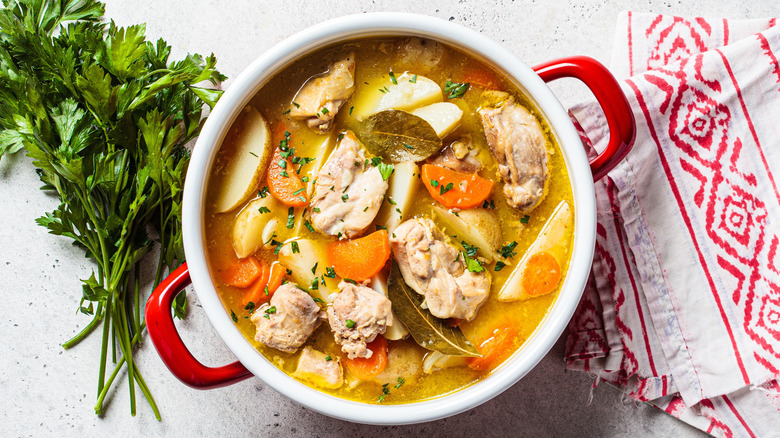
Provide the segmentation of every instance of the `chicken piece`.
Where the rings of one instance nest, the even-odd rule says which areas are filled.
[[[436,156],[429,160],[430,164],[446,167],[453,170],[472,173],[476,172],[481,169],[482,164],[477,157],[478,151],[471,143],[471,139],[468,135],[463,138],[453,142],[438,153]]]
[[[446,241],[446,237],[429,218],[414,218],[404,222],[396,228],[390,240],[394,255],[405,282],[414,290],[425,297],[425,302],[429,310],[435,317],[443,319],[450,318],[469,320],[473,319],[479,307],[487,299],[490,289],[490,278],[485,271],[478,273],[468,271],[467,266],[458,250]]]
[[[378,168],[367,162],[364,148],[352,132],[347,132],[327,161],[317,174],[310,206],[311,225],[325,234],[337,236],[341,238],[350,238],[361,235],[364,229],[372,223],[380,208],[389,185],[383,178]]]
[[[285,283],[277,289],[270,301],[254,311],[250,319],[256,326],[255,340],[270,347],[286,352],[293,352],[303,345],[325,317],[318,304],[306,293],[291,283]]]
[[[401,41],[395,52],[400,55],[398,60],[400,67],[417,72],[427,72],[434,71],[442,62],[446,54],[443,45],[433,40],[416,37],[410,37]]]
[[[328,320],[336,341],[342,347],[342,351],[351,359],[358,357],[365,358],[370,358],[373,352],[365,345],[375,339],[377,335],[384,334],[388,326],[393,324],[390,299],[366,286],[353,284],[342,280],[338,287],[339,292],[332,304],[327,310]]]
[[[504,193],[510,205],[524,213],[530,211],[540,203],[545,193],[545,185],[548,178],[546,138],[538,121],[526,108],[515,103],[511,97],[498,107],[479,110],[488,144],[497,161],[499,173],[504,183]]]
[[[341,107],[352,94],[355,88],[354,81],[354,75],[355,65],[354,54],[349,54],[346,58],[332,64],[326,73],[309,79],[296,95],[290,108],[290,116],[295,118],[306,119],[308,126],[322,132],[328,131],[332,125],[332,121]]]
[[[293,375],[298,378],[308,381],[319,387],[331,389],[336,389],[342,386],[344,382],[343,370],[338,357],[332,358],[324,353],[305,346],[299,358],[297,368]]]

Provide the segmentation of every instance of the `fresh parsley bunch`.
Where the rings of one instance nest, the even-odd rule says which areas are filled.
[[[107,393],[121,370],[128,372],[131,412],[135,416],[136,385],[148,401],[158,419],[160,414],[133,358],[133,350],[142,339],[144,331],[141,261],[159,244],[154,284],[159,284],[163,275],[184,261],[181,228],[182,189],[190,155],[185,145],[197,136],[203,122],[203,104],[213,107],[222,91],[195,86],[205,80],[215,84],[225,79],[216,69],[215,56],[187,55],[182,61],[169,61],[171,48],[161,39],[154,43],[146,40],[144,24],[121,28],[103,21],[104,4],[93,0],[4,0],[0,25],[0,157],[25,149],[36,167],[44,188],[57,194],[61,203],[57,209],[36,220],[53,234],[70,237],[97,265],[90,278],[83,280],[80,310],[94,318],[77,336],[62,345],[68,349],[99,327],[103,334],[99,366],[96,413],[101,415]],[[185,306],[182,293],[174,308],[178,316],[183,318]]]

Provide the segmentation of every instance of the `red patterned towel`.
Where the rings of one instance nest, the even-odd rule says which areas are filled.
[[[780,436],[780,250],[780,28],[773,19],[732,21],[625,13],[619,17],[611,70],[620,78],[637,122],[637,139],[633,150],[621,164],[596,185],[598,216],[596,251],[591,280],[571,324],[567,348],[568,368],[587,371],[616,384],[636,400],[647,401],[702,430],[717,436]],[[606,142],[604,117],[594,105],[583,105],[570,110],[581,126],[583,140],[598,150]]]

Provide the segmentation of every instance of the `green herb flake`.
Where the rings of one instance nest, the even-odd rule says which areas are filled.
[[[506,259],[511,258],[518,253],[513,250],[517,247],[518,243],[519,242],[513,241],[512,242],[506,245],[502,246],[502,248],[498,251],[501,256]]]
[[[249,154],[255,156],[253,157],[259,158],[258,155],[251,151],[249,151]]]
[[[294,192],[293,191],[293,195],[298,195],[304,191],[305,189],[306,188],[302,188],[300,189],[299,189]]]
[[[324,115],[328,114],[329,112],[329,110],[325,107],[324,107],[321,109],[321,113]]]
[[[467,268],[470,272],[477,273],[482,272],[485,270],[481,263],[478,260],[467,257],[465,253],[464,254],[464,261],[466,262]]]
[[[265,198],[268,196],[269,192],[269,188],[266,186],[265,185],[258,193],[258,194],[261,198]]]
[[[356,325],[356,322],[350,319],[347,319],[345,323],[346,327],[351,329],[352,328]]]
[[[330,278],[334,278],[337,276],[333,267],[326,267],[326,273],[325,272],[324,276]]]
[[[385,181],[388,180],[394,171],[394,166],[391,164],[380,163],[378,167],[379,170],[384,182]]]
[[[293,101],[292,103],[296,108],[300,108],[300,104],[297,103]]]
[[[341,196],[342,202],[346,202],[349,198],[349,195],[347,194],[345,194]]]
[[[459,98],[463,96],[470,87],[470,83],[458,83],[447,81],[445,84],[445,93],[449,99]]]
[[[377,231],[379,230],[383,230],[387,231],[388,230],[387,226],[381,225],[376,225],[376,229]]]
[[[264,206],[260,207],[259,206],[258,210],[260,214],[270,213],[270,209]]]
[[[236,323],[238,322],[238,319],[236,315],[232,309],[231,310],[231,318],[235,324]]]
[[[402,377],[398,377],[397,380],[398,383],[395,385],[395,389],[399,389],[405,382],[405,379]]]
[[[333,360],[331,356],[329,355],[328,354],[325,358],[326,361],[331,361]]]
[[[393,71],[390,71],[389,74],[390,80],[391,78],[392,83],[397,85],[398,83],[398,82],[395,75]]]
[[[319,209],[321,208],[315,207],[313,208],[313,212],[318,213],[320,213],[321,210]]]
[[[288,210],[288,215],[286,227],[289,229],[292,229],[294,225],[294,207],[289,207]]]
[[[318,278],[314,278],[311,283],[309,290],[318,290],[319,288],[319,282]]]
[[[315,263],[311,269],[312,274],[315,275],[316,273],[316,271],[318,266],[318,262],[315,262]]]
[[[268,315],[276,313],[276,309],[277,310],[275,306],[271,306],[267,308],[264,311],[265,314]]]
[[[478,247],[469,245],[469,244],[464,241],[461,241],[461,244],[465,250],[466,254],[470,257],[475,257],[478,251]]]
[[[439,186],[439,181],[431,179],[430,182],[431,186],[434,187],[434,188]]]
[[[389,387],[388,389],[389,384],[385,383],[387,384],[382,385],[382,394],[378,397],[377,401],[381,403],[382,402],[383,402],[386,396],[389,395]]]
[[[351,106],[349,110],[349,115],[352,115],[353,109],[354,111],[354,106]]]
[[[408,148],[406,149],[412,149],[413,151],[414,147],[404,142],[405,143],[402,143],[404,147]]]
[[[277,164],[280,168],[285,169],[286,169],[287,165],[287,164],[286,160],[282,159],[280,159]]]
[[[408,81],[411,83],[416,83],[417,81],[418,75],[416,74]]]
[[[495,264],[494,269],[495,272],[501,271],[506,265],[507,264],[501,261],[497,261]]]
[[[314,301],[321,304],[325,302],[321,299],[322,298],[316,297],[312,299],[314,300]],[[314,281],[316,282],[316,278]]]
[[[290,114],[291,110],[289,109],[285,111],[281,114],[284,115]]]
[[[290,176],[289,175],[286,170],[284,170],[280,172],[280,175],[286,178]]]
[[[453,183],[451,182],[446,185],[447,186],[442,186],[440,189],[440,195],[442,195],[453,189]]]
[[[291,247],[292,253],[300,253],[299,245],[297,241],[292,241],[291,243]]]
[[[245,307],[244,308],[244,309],[249,311],[250,313],[254,311],[255,307],[255,303],[251,301],[249,301]]]
[[[389,197],[388,196],[387,200],[389,204],[394,206],[398,204],[391,198]]]
[[[380,157],[374,157],[370,159],[370,164],[374,167],[375,167],[379,166],[382,162],[382,158]]]
[[[307,220],[304,221],[304,226],[310,231],[308,232],[314,233],[315,231],[313,227],[309,221]]]
[[[309,181],[309,176],[305,176],[301,178],[301,181],[304,183],[308,183]]]
[[[529,215],[525,215],[521,218],[520,219],[520,223],[525,224],[527,224],[529,221],[530,217]]]
[[[358,284],[355,280],[347,278],[344,278],[343,281],[356,285]]]

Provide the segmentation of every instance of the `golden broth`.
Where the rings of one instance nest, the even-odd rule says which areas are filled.
[[[393,49],[398,39],[364,39],[321,50],[296,62],[270,80],[252,100],[251,104],[261,112],[273,133],[281,121],[290,126],[291,142],[298,156],[314,157],[319,146],[329,137],[350,129],[355,130],[360,122],[350,109],[355,99],[380,77],[388,78],[391,70],[398,76],[408,69],[401,65]],[[460,99],[449,100],[464,109],[460,127],[446,138],[457,138],[460,134],[471,133],[473,142],[490,164],[480,171],[480,175],[496,181],[491,198],[494,202],[502,233],[502,244],[517,241],[515,263],[520,260],[558,204],[563,200],[573,207],[572,192],[563,157],[546,123],[519,90],[507,80],[501,79],[498,89],[510,92],[540,120],[550,142],[548,169],[550,173],[547,195],[541,204],[530,213],[526,224],[521,221],[524,215],[507,205],[497,173],[497,167],[487,147],[477,111],[481,92],[475,87]],[[242,333],[262,354],[290,375],[295,371],[300,351],[290,354],[267,347],[254,340],[255,328],[249,319],[250,311],[245,309],[242,299],[243,290],[226,285],[221,279],[221,270],[238,260],[231,245],[231,232],[233,220],[242,207],[227,213],[217,214],[214,210],[214,189],[208,192],[205,220],[208,258],[218,292]],[[316,133],[302,122],[290,119],[286,114],[294,95],[307,79],[326,70],[329,64],[353,51],[357,64],[355,72],[356,89],[352,97],[342,107],[335,120],[335,129],[325,135]],[[464,334],[476,345],[489,334],[497,324],[508,322],[516,329],[515,347],[520,348],[541,323],[557,296],[558,291],[525,301],[499,302],[496,295],[512,271],[513,264],[496,273],[491,262],[484,267],[492,278],[491,294],[480,308],[476,318],[461,325]],[[381,403],[388,404],[415,402],[443,395],[462,388],[490,373],[462,366],[435,371],[431,374],[422,373],[415,383],[411,377],[397,389],[394,383],[389,384],[390,393]],[[444,60],[435,71],[408,71],[429,78],[442,85],[449,80],[458,81],[465,69],[472,69],[478,64],[483,71],[492,69],[460,51],[445,46]],[[353,387],[347,384],[336,390],[318,389],[346,399],[376,404],[383,388],[380,383],[363,382]],[[327,322],[323,322],[305,344],[336,357],[346,357],[335,342]],[[296,208],[294,229],[284,228],[275,239],[281,242],[294,236],[322,241],[334,241],[333,237],[311,232],[302,224],[302,208]],[[419,216],[431,216],[431,209],[435,202],[424,188],[418,187],[415,204],[403,219]],[[228,149],[224,148],[219,153],[210,175],[209,188],[219,184]],[[407,348],[417,350],[420,356],[427,353],[410,338],[400,341],[390,341],[390,348]],[[271,262],[276,259],[272,249],[261,249],[255,256]],[[284,225],[287,221],[287,207],[270,213]],[[335,290],[338,280],[326,278],[327,285]],[[312,169],[313,164],[305,165],[300,174],[304,175]],[[561,264],[562,273],[568,271],[568,257]],[[571,254],[571,232],[569,232],[568,254]],[[446,235],[452,234],[439,223]],[[461,240],[453,238],[455,245]]]

